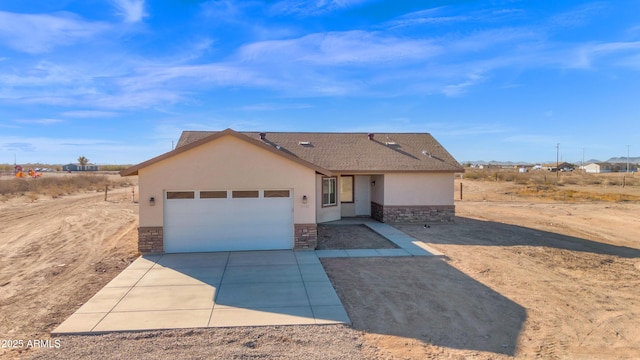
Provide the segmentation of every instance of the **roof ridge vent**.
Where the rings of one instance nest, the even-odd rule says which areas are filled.
[[[398,143],[389,137],[389,134],[386,135],[386,140],[385,144],[387,145],[394,146],[398,145]]]

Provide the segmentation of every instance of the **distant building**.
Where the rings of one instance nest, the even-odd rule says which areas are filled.
[[[627,163],[612,163],[612,171],[615,172],[627,172]],[[631,172],[637,172],[638,170],[638,164],[633,163],[629,163],[628,166],[628,171]]]
[[[93,164],[81,165],[77,163],[69,163],[71,164],[63,165],[61,170],[66,171],[98,171],[99,169],[98,165]]]
[[[575,166],[566,162],[563,162],[558,164],[555,163],[545,164],[541,166],[544,168],[548,171],[554,172],[559,171],[573,171]]]
[[[599,173],[622,172],[627,172],[627,168],[629,172],[638,172],[638,164],[630,163],[617,163],[599,162],[597,163],[591,163],[580,168],[586,171],[584,172],[591,173]]]
[[[592,163],[582,166],[581,165],[581,169],[588,173],[608,173],[613,171],[613,165],[607,162],[601,162],[597,163]]]

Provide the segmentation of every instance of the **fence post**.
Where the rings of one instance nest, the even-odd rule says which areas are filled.
[[[105,186],[105,192],[104,201],[107,201],[108,185],[107,183]]]
[[[460,200],[464,199],[463,198],[463,184],[461,181],[460,186]]]

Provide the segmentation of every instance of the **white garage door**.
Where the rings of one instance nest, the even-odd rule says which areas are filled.
[[[220,251],[259,250],[293,249],[293,213],[292,192],[288,190],[242,190],[196,191],[165,191],[164,226],[164,249],[166,253]]]

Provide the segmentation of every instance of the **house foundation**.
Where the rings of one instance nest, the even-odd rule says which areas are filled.
[[[455,216],[455,205],[411,206],[413,205],[403,206],[387,206],[372,202],[371,205],[371,217],[376,220],[386,223],[445,223],[454,222]]]

